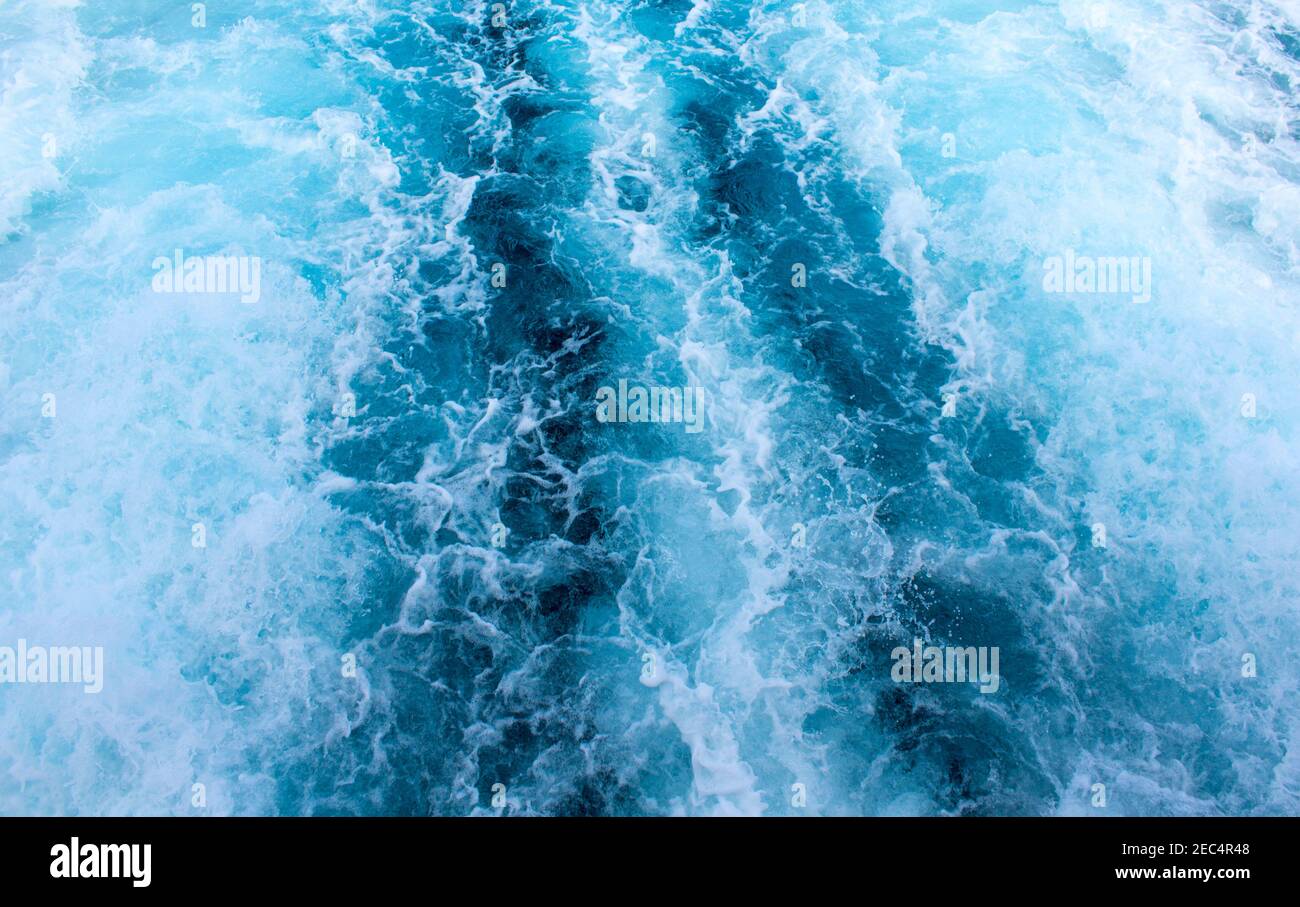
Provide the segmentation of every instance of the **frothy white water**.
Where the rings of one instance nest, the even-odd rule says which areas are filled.
[[[105,647],[103,694],[73,697],[68,689],[13,688],[2,699],[0,810],[10,814],[275,813],[281,781],[270,772],[271,760],[309,751],[362,693],[343,685],[338,663],[348,615],[337,602],[367,598],[371,553],[383,544],[365,525],[345,518],[316,487],[321,430],[351,372],[345,338],[363,330],[366,295],[353,285],[352,304],[301,276],[303,269],[340,267],[387,230],[378,198],[395,180],[393,163],[368,143],[357,115],[338,111],[351,90],[345,78],[318,70],[295,112],[272,92],[253,100],[278,64],[282,79],[301,79],[309,53],[300,38],[253,20],[205,32],[156,30],[152,40],[117,37],[109,15],[68,4],[21,4],[4,10],[5,28],[18,37],[3,59],[4,115],[24,122],[6,135],[3,214],[7,231],[24,215],[23,227],[0,254],[0,398],[5,418],[0,443],[0,638]],[[151,261],[174,251],[259,256],[262,292],[254,305],[220,294],[160,295],[151,290]],[[275,210],[276,186],[298,179],[320,186],[319,215],[338,216],[333,247],[302,241],[308,211]],[[41,158],[40,131],[56,133],[57,155]],[[355,155],[340,156],[337,141],[359,133]]]

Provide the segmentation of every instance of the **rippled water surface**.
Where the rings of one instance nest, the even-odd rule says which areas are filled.
[[[1300,812],[1300,307],[1300,10],[1292,0],[916,0],[624,2],[228,1],[198,9],[158,0],[10,0],[0,7],[0,642],[103,647],[103,692],[53,684],[0,687],[0,812],[7,814],[1293,814]],[[924,645],[998,647],[1000,686],[894,682],[892,651]],[[156,292],[156,261],[177,255],[257,258],[259,295]],[[703,424],[601,421],[596,395],[620,384],[700,392]],[[1146,260],[1148,293],[1049,292],[1044,268],[1068,255]]]

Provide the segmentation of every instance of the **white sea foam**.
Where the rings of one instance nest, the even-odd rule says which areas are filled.
[[[365,704],[366,690],[346,690],[339,676],[340,600],[366,597],[369,554],[383,544],[363,524],[346,519],[311,482],[318,465],[317,416],[333,398],[331,368],[356,373],[334,337],[360,328],[367,298],[359,285],[345,308],[336,290],[317,290],[296,272],[302,264],[345,263],[346,249],[391,233],[378,200],[394,183],[392,162],[369,142],[357,116],[338,113],[346,82],[316,76],[315,107],[299,118],[270,113],[243,91],[283,63],[282,79],[295,80],[304,45],[264,23],[145,41],[82,34],[69,4],[21,4],[4,9],[5,20],[40,25],[9,52],[5,112],[64,134],[59,155],[45,162],[24,129],[3,130],[22,144],[5,158],[3,217],[11,230],[41,191],[60,193],[61,214],[28,213],[21,258],[10,248],[0,278],[3,438],[0,442],[1,628],[5,636],[60,640],[73,628],[104,650],[109,669],[102,694],[83,704],[64,701],[57,690],[25,688],[3,698],[3,810],[8,813],[109,814],[192,812],[194,784],[203,785],[205,813],[271,813],[279,808],[266,757],[292,759],[345,716],[310,703]],[[150,260],[177,248],[249,251],[264,262],[258,306],[187,305],[149,292]],[[262,186],[304,173],[323,182],[320,212],[339,214],[334,247],[306,249],[289,223],[273,222]],[[78,89],[91,70],[125,75],[106,102]],[[360,133],[356,158],[339,157],[333,143],[344,131]],[[229,150],[231,158],[193,162],[205,142]],[[141,149],[136,135],[143,115],[153,128],[154,145]],[[77,178],[57,177],[65,155],[77,155]],[[240,163],[263,149],[275,152],[272,165]],[[187,121],[153,115],[178,106],[193,113]],[[189,65],[211,67],[209,79],[189,82]],[[41,418],[46,393],[58,402],[53,418]],[[370,214],[348,209],[358,197],[371,203]],[[114,174],[110,180],[85,180],[87,170]],[[246,67],[255,43],[262,68]],[[147,75],[147,89],[125,76]]]

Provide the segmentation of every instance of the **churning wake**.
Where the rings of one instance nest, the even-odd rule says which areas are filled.
[[[0,8],[0,811],[7,814],[1300,814],[1300,7],[1293,0],[11,0]],[[997,650],[997,683],[898,681],[898,651]],[[102,652],[102,689],[53,681]],[[87,660],[61,661],[53,647],[86,647]]]

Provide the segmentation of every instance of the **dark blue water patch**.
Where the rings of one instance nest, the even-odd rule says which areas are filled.
[[[352,477],[363,477],[382,482],[401,482],[413,480],[422,467],[426,451],[436,442],[446,437],[446,426],[428,411],[399,411],[383,414],[382,409],[400,407],[398,395],[376,397],[365,405],[374,409],[366,415],[363,427],[351,436],[333,444],[325,457],[326,464],[336,472]]]
[[[919,480],[925,470],[924,448],[935,411],[929,405],[951,373],[952,363],[945,351],[919,342],[911,310],[911,296],[903,279],[879,257],[878,239],[882,224],[877,206],[863,197],[860,188],[836,179],[828,188],[829,212],[812,208],[794,176],[807,162],[785,160],[783,149],[765,134],[752,137],[744,154],[733,160],[730,149],[739,147],[739,136],[729,134],[710,137],[718,149],[727,149],[707,182],[714,209],[699,237],[726,249],[735,273],[746,285],[745,300],[764,336],[781,339],[775,351],[781,365],[803,382],[813,382],[829,390],[845,411],[865,410],[875,422],[882,436],[872,468],[882,467],[894,482]],[[709,108],[717,126],[734,121],[743,110],[723,109]],[[795,265],[804,267],[805,286],[795,286]],[[834,269],[854,274],[852,284],[832,274]]]
[[[1036,462],[1037,450],[1049,434],[1045,420],[1029,420],[1021,413],[1003,408],[998,401],[985,402],[985,411],[978,419],[974,419],[974,400],[959,399],[958,416],[940,420],[938,431],[952,443],[951,447],[936,446],[927,457],[946,462],[945,474],[956,490],[975,506],[981,524],[1028,529],[1035,527],[1042,517],[1015,489],[1029,486],[1043,475]]]
[[[679,790],[689,786],[690,757],[681,741],[665,741],[659,765],[634,769],[619,741],[597,736],[596,714],[635,680],[636,658],[628,655],[629,678],[599,677],[586,670],[587,644],[576,642],[576,633],[607,621],[616,591],[623,587],[645,529],[615,512],[644,476],[640,466],[676,455],[690,443],[664,426],[599,425],[595,420],[595,389],[623,377],[649,384],[686,384],[670,362],[645,368],[662,328],[648,310],[629,320],[611,318],[611,299],[629,300],[626,264],[589,245],[572,223],[585,207],[592,177],[587,161],[596,138],[590,108],[570,95],[543,98],[532,92],[505,102],[510,134],[490,156],[475,139],[466,139],[464,162],[497,170],[480,181],[459,232],[471,242],[488,307],[463,319],[431,309],[416,339],[398,329],[387,346],[416,375],[402,375],[423,401],[423,422],[397,414],[404,405],[396,375],[379,370],[368,393],[389,400],[366,411],[355,437],[339,445],[332,463],[347,475],[409,479],[423,447],[451,448],[450,430],[466,431],[487,398],[498,400],[503,417],[475,431],[474,444],[502,444],[506,462],[490,476],[468,459],[463,474],[444,475],[458,490],[456,505],[434,535],[408,525],[419,518],[408,502],[371,497],[371,519],[432,564],[423,592],[405,603],[417,625],[424,614],[434,625],[418,636],[383,630],[367,643],[371,679],[384,706],[336,752],[338,775],[366,800],[335,794],[322,809],[460,813],[489,803],[493,784],[504,783],[525,810],[569,814],[629,813],[651,809],[643,798],[666,770]],[[504,46],[467,45],[493,84],[524,69],[540,85],[558,84],[548,68],[567,63],[562,42],[537,53],[506,41]],[[492,502],[491,513],[509,529],[505,546],[488,555],[484,531],[460,497]],[[409,285],[435,284],[450,269],[431,260],[409,275]],[[459,399],[472,414],[446,426],[437,403],[438,395]],[[597,455],[627,454],[581,480],[576,476]],[[518,417],[530,406],[539,421],[530,431],[514,433]],[[505,264],[505,286],[492,286],[491,265]],[[375,745],[381,740],[385,766],[372,765]],[[452,358],[439,361],[444,342]]]
[[[435,310],[424,309],[419,341],[405,344],[395,353],[402,367],[415,372],[423,378],[425,389],[416,389],[416,401],[422,404],[433,405],[450,399],[465,403],[471,402],[471,388],[484,386],[488,378],[486,365],[473,356],[473,346],[476,336],[475,326]],[[473,384],[463,382],[466,375],[474,375]]]
[[[776,171],[766,162],[747,158],[715,171],[710,178],[709,195],[716,205],[718,219],[724,221],[734,218],[747,219],[760,214],[766,218],[779,217],[784,214],[780,203],[782,198],[780,180],[784,179],[793,182],[793,176],[783,171]]]
[[[864,635],[861,662],[866,678],[880,688],[872,710],[877,722],[896,739],[896,748],[908,771],[929,773],[936,802],[942,810],[966,814],[1031,814],[1050,810],[1056,794],[1048,772],[1039,764],[1038,749],[1016,716],[1017,701],[1026,701],[1036,708],[1053,701],[1064,712],[1067,707],[1046,686],[1037,643],[1025,630],[1017,612],[1018,597],[993,593],[974,585],[946,580],[922,572],[903,579],[896,587],[898,599],[893,609],[902,630]],[[998,648],[999,691],[984,693],[976,683],[896,683],[891,677],[894,647],[911,648],[918,637],[924,645]],[[983,696],[998,696],[999,709],[984,708]]]
[[[617,178],[615,184],[618,195],[618,204],[621,209],[639,212],[644,212],[648,206],[652,191],[650,186],[644,181],[635,177],[625,175]]]
[[[365,726],[323,752],[313,801],[318,812],[409,814],[459,814],[490,801],[495,783],[526,792],[527,809],[554,813],[553,799],[565,800],[567,810],[578,809],[567,786],[583,776],[582,748],[593,736],[580,690],[582,654],[565,635],[588,597],[600,591],[601,581],[592,573],[557,564],[553,576],[540,584],[521,572],[507,571],[502,595],[487,594],[476,578],[480,566],[470,551],[452,547],[441,552],[432,579],[442,605],[429,612],[434,627],[417,635],[388,632],[374,639],[366,655],[374,696],[382,707]],[[333,765],[333,779],[320,772]],[[598,812],[599,803],[580,808]]]
[[[1283,24],[1278,24],[1265,29],[1265,33],[1269,35],[1290,59],[1300,62],[1300,31]]]

